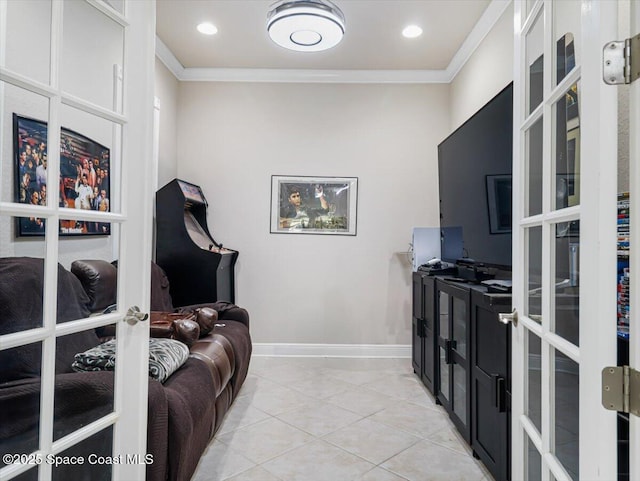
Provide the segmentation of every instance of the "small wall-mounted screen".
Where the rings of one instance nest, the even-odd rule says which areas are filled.
[[[186,199],[193,202],[206,203],[200,187],[180,180],[178,180],[179,185]]]

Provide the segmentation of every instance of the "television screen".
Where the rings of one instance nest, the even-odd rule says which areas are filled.
[[[512,83],[490,101],[438,146],[439,172],[440,222],[441,229],[456,227],[456,236],[442,235],[442,259],[454,263],[458,258],[445,258],[459,253],[459,236],[462,236],[462,256],[486,265],[507,268],[511,267],[511,221],[512,127]],[[454,243],[454,248],[445,244],[452,239]]]

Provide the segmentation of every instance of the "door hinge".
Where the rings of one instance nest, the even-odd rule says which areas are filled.
[[[602,369],[602,403],[605,409],[629,413],[634,415],[640,417],[640,372],[628,366],[613,366]]]
[[[621,41],[613,41],[606,44],[603,49],[603,78],[605,83],[611,85],[628,84],[640,77],[640,35]]]

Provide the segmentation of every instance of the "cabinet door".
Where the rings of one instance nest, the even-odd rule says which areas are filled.
[[[451,362],[450,338],[449,340],[450,326],[449,314],[450,306],[450,297],[448,293],[442,290],[440,281],[437,282],[436,297],[437,304],[436,309],[438,323],[437,346],[437,353],[436,357],[437,367],[437,399],[448,412],[451,407],[450,394]]]
[[[493,296],[473,291],[471,324],[472,342],[471,374],[472,378],[472,448],[497,481],[509,480],[510,436],[509,430],[510,406],[510,334],[509,327],[498,322],[498,313],[510,311],[510,296],[501,295]]]
[[[412,286],[412,364],[414,372],[422,378],[424,328],[423,311],[422,284],[422,274],[414,272]]]
[[[451,286],[450,291],[451,298],[450,319],[451,324],[450,339],[452,368],[451,373],[451,408],[450,417],[466,440],[470,443],[470,411],[471,391],[469,367],[470,329],[470,290]]]
[[[412,317],[412,366],[415,374],[421,377],[422,371],[422,360],[423,354],[422,347],[423,339],[421,335],[422,328],[422,324],[423,320]]]
[[[456,286],[439,279],[436,290],[438,303],[437,307],[438,319],[438,345],[437,368],[439,386],[437,399],[448,412],[451,419],[466,441],[470,443],[470,378],[468,370],[469,365],[470,329],[470,289]]]
[[[437,341],[435,337],[435,310],[434,306],[435,286],[434,277],[424,276],[422,280],[422,292],[424,316],[423,323],[422,352],[422,379],[423,383],[431,392],[435,394],[435,347]]]

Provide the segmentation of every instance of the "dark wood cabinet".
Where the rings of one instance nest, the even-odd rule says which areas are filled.
[[[414,371],[420,378],[425,386],[433,393],[435,388],[435,360],[434,356],[435,346],[433,288],[434,290],[434,278],[418,272],[414,272],[412,298],[413,303],[412,314],[412,362]]]
[[[491,294],[484,286],[457,282],[417,271],[413,276],[413,369],[446,410],[455,426],[473,450],[475,456],[483,462],[496,481],[510,480],[511,351],[511,327],[499,322],[498,313],[511,311],[511,294]]]
[[[437,338],[437,384],[436,395],[437,399],[447,411],[452,421],[467,442],[471,442],[470,408],[471,404],[471,386],[469,369],[470,351],[470,290],[448,282],[442,279],[436,279],[436,310],[438,319]]]
[[[472,354],[471,358],[472,400],[471,413],[472,425],[471,429],[472,437],[471,446],[475,454],[483,463],[491,473],[496,481],[506,480],[510,479],[510,422],[511,400],[511,374],[510,370],[511,348],[511,326],[499,323],[498,316],[499,312],[509,312],[511,308],[511,296],[507,294],[489,294],[472,289],[471,296],[471,322]]]

